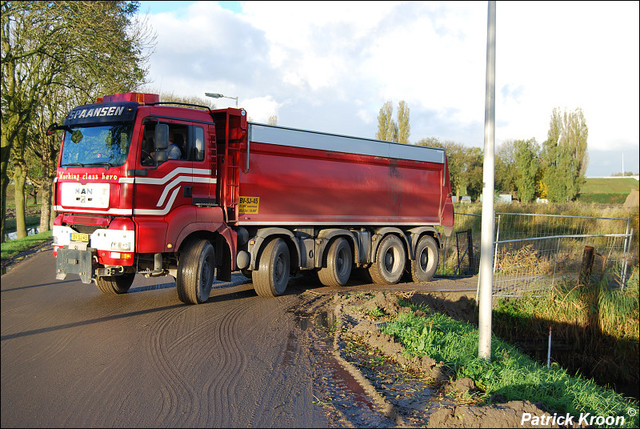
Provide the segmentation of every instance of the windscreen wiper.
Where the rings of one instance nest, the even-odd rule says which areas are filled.
[[[89,163],[84,165],[87,166],[95,166],[99,165],[104,166],[107,171],[110,167],[114,167],[115,165],[109,162],[93,162],[95,163]]]

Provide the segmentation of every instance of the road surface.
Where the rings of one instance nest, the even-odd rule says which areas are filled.
[[[318,347],[305,343],[304,329],[295,310],[302,304],[303,282],[293,281],[284,297],[260,298],[240,275],[230,288],[216,289],[207,303],[195,306],[183,305],[178,299],[174,283],[167,277],[148,279],[138,275],[128,295],[112,296],[102,295],[94,285],[84,285],[72,274],[64,281],[55,280],[55,260],[49,250],[31,256],[1,277],[1,426],[9,427],[328,427],[330,423],[322,406],[317,404],[318,380],[326,380],[327,370],[319,364]],[[329,288],[311,285],[311,292],[321,294]],[[353,291],[367,289],[372,285],[359,285]]]

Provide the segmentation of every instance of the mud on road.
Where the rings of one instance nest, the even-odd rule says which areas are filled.
[[[379,330],[379,325],[368,314],[381,311],[390,318],[411,310],[398,304],[400,298],[419,304],[428,305],[437,310],[446,310],[472,322],[477,312],[474,302],[476,292],[468,287],[475,286],[476,279],[460,279],[456,281],[440,279],[429,286],[409,284],[386,288],[371,285],[352,288],[308,290],[299,295],[301,302],[297,308],[290,310],[295,313],[302,332],[302,340],[317,359],[317,365],[326,369],[323,376],[316,380],[315,402],[324,408],[332,427],[529,427],[521,424],[523,413],[539,416],[549,416],[542,406],[525,401],[513,401],[483,406],[479,404],[479,392],[471,379],[456,380],[452,372],[441,363],[428,357],[409,359],[404,356],[404,347]]]

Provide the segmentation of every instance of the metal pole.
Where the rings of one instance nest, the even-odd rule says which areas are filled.
[[[550,368],[551,351],[552,337],[552,327],[553,326],[549,325],[548,344],[547,363],[547,368]]]
[[[493,262],[494,218],[494,155],[495,137],[494,133],[495,125],[495,67],[496,1],[488,1],[487,49],[486,82],[485,117],[485,136],[483,174],[483,196],[481,242],[481,254],[479,284],[479,333],[478,356],[483,359],[490,360],[491,356],[492,297],[493,279]]]

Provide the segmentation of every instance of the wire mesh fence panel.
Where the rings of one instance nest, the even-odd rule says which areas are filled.
[[[594,252],[589,271],[589,282],[600,281],[605,277],[624,288],[632,232],[629,228],[629,219],[579,216],[513,213],[495,213],[494,270],[493,284],[494,296],[519,296],[526,292],[541,293],[559,282],[568,281],[579,281],[585,247],[592,247]],[[480,256],[480,230],[481,216],[474,214],[455,213],[455,233],[445,239],[439,275],[460,275],[477,274]]]
[[[628,242],[630,237],[629,226],[629,219],[558,215],[503,213],[496,213],[496,232],[493,287],[495,296],[519,296],[526,292],[541,292],[563,281],[579,281],[583,263],[583,256],[586,247],[592,247],[600,257],[599,271],[604,275],[605,270],[611,274],[611,278],[623,285],[625,276]],[[588,267],[591,274],[594,261],[592,259]]]
[[[455,231],[450,237],[444,237],[444,247],[440,261],[440,267],[437,273],[444,276],[461,275],[473,275],[477,273],[480,255],[480,229],[479,227],[481,216],[473,214],[455,213]]]

